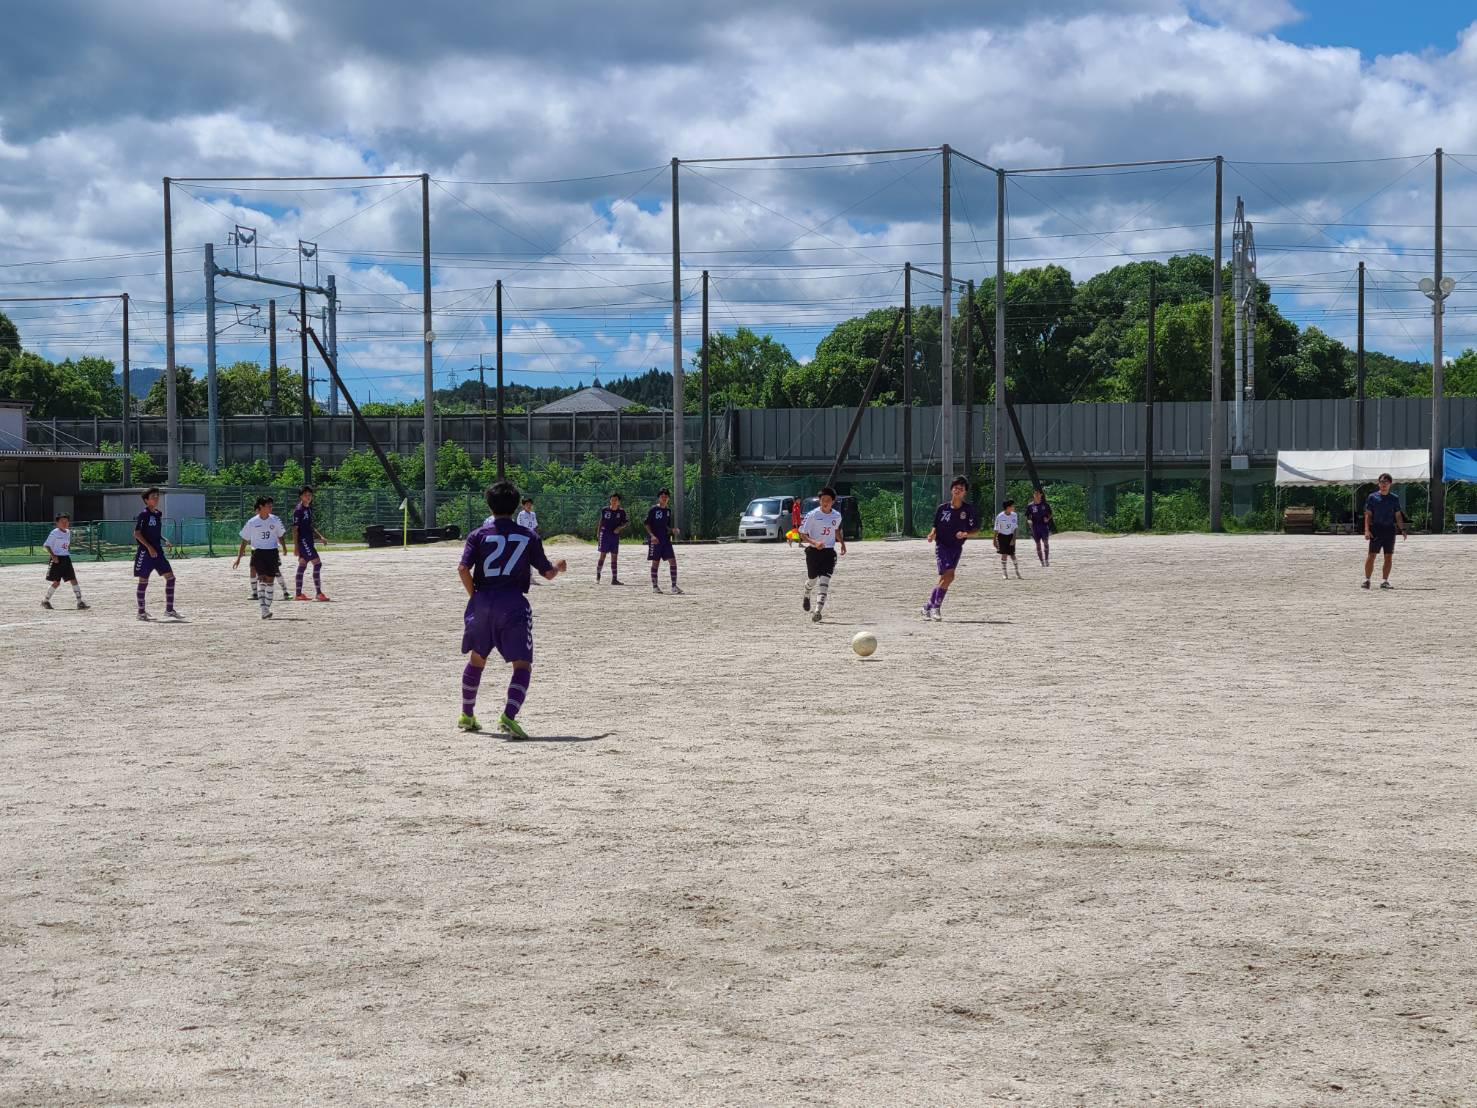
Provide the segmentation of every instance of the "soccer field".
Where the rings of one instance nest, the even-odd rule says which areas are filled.
[[[1472,1104],[1477,1078],[1477,705],[1469,654],[1477,634],[1472,539],[1419,537],[1397,546],[1394,593],[1358,590],[1363,542],[1345,537],[1058,537],[1049,571],[1020,543],[1024,581],[1003,581],[987,543],[970,544],[939,625],[916,617],[933,584],[931,549],[920,542],[856,544],[840,563],[824,624],[799,612],[803,558],[785,546],[678,548],[685,596],[653,595],[637,547],[623,549],[624,590],[594,584],[592,547],[556,545],[572,574],[533,591],[537,656],[524,721],[536,743],[459,733],[460,547],[324,553],[328,604],[283,604],[265,624],[228,559],[178,561],[180,624],[137,624],[128,562],[77,565],[92,612],[42,611],[42,567],[0,568],[0,854],[0,1102],[6,1105],[630,1103],[951,1104]],[[509,671],[494,660],[482,685],[481,720],[495,720]],[[848,642],[863,627],[878,632],[879,653],[862,662]]]

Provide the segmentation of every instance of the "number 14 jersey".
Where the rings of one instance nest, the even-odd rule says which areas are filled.
[[[553,568],[537,535],[508,518],[493,520],[472,532],[465,542],[460,564],[472,570],[474,590],[478,592],[502,592],[526,594],[530,590],[532,570],[545,572]]]

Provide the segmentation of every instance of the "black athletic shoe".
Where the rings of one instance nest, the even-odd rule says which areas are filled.
[[[51,610],[53,609],[53,605],[51,604],[50,600],[44,599],[41,603],[41,605],[44,609]]]
[[[1368,590],[1371,588],[1371,583],[1369,579],[1365,579],[1361,584],[1361,588]]]
[[[802,599],[802,610],[808,613],[811,609],[811,601],[808,595]]]

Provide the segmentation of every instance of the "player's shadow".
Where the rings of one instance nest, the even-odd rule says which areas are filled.
[[[945,621],[949,623],[968,625],[1013,625],[1013,620],[971,619],[952,619]]]
[[[611,737],[611,733],[603,733],[598,735],[584,736],[535,736],[525,739],[507,737],[504,741],[516,745],[525,745],[535,743],[586,743],[598,741]]]

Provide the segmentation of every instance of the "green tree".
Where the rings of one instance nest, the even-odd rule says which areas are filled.
[[[17,327],[4,313],[0,313],[0,367],[4,366],[10,359],[14,355],[21,351],[20,335]]]
[[[180,365],[176,367],[176,405],[179,418],[203,418],[207,413],[207,398],[206,383],[204,379],[196,379],[192,367]],[[166,375],[161,375],[151,386],[140,406],[141,414],[161,417],[167,414]]]
[[[83,418],[109,415],[104,399],[84,375],[78,372],[75,363],[53,363],[34,353],[23,351],[9,353],[0,370],[0,396],[32,402],[32,415],[36,418]]]
[[[748,328],[739,327],[732,333],[718,333],[710,336],[709,369],[710,404],[714,407],[765,407],[775,400],[782,401],[785,375],[795,369],[799,364],[785,345],[766,334],[761,336]],[[699,411],[701,404],[700,377],[702,361],[700,351],[693,359],[685,395],[685,406],[688,411]]]

